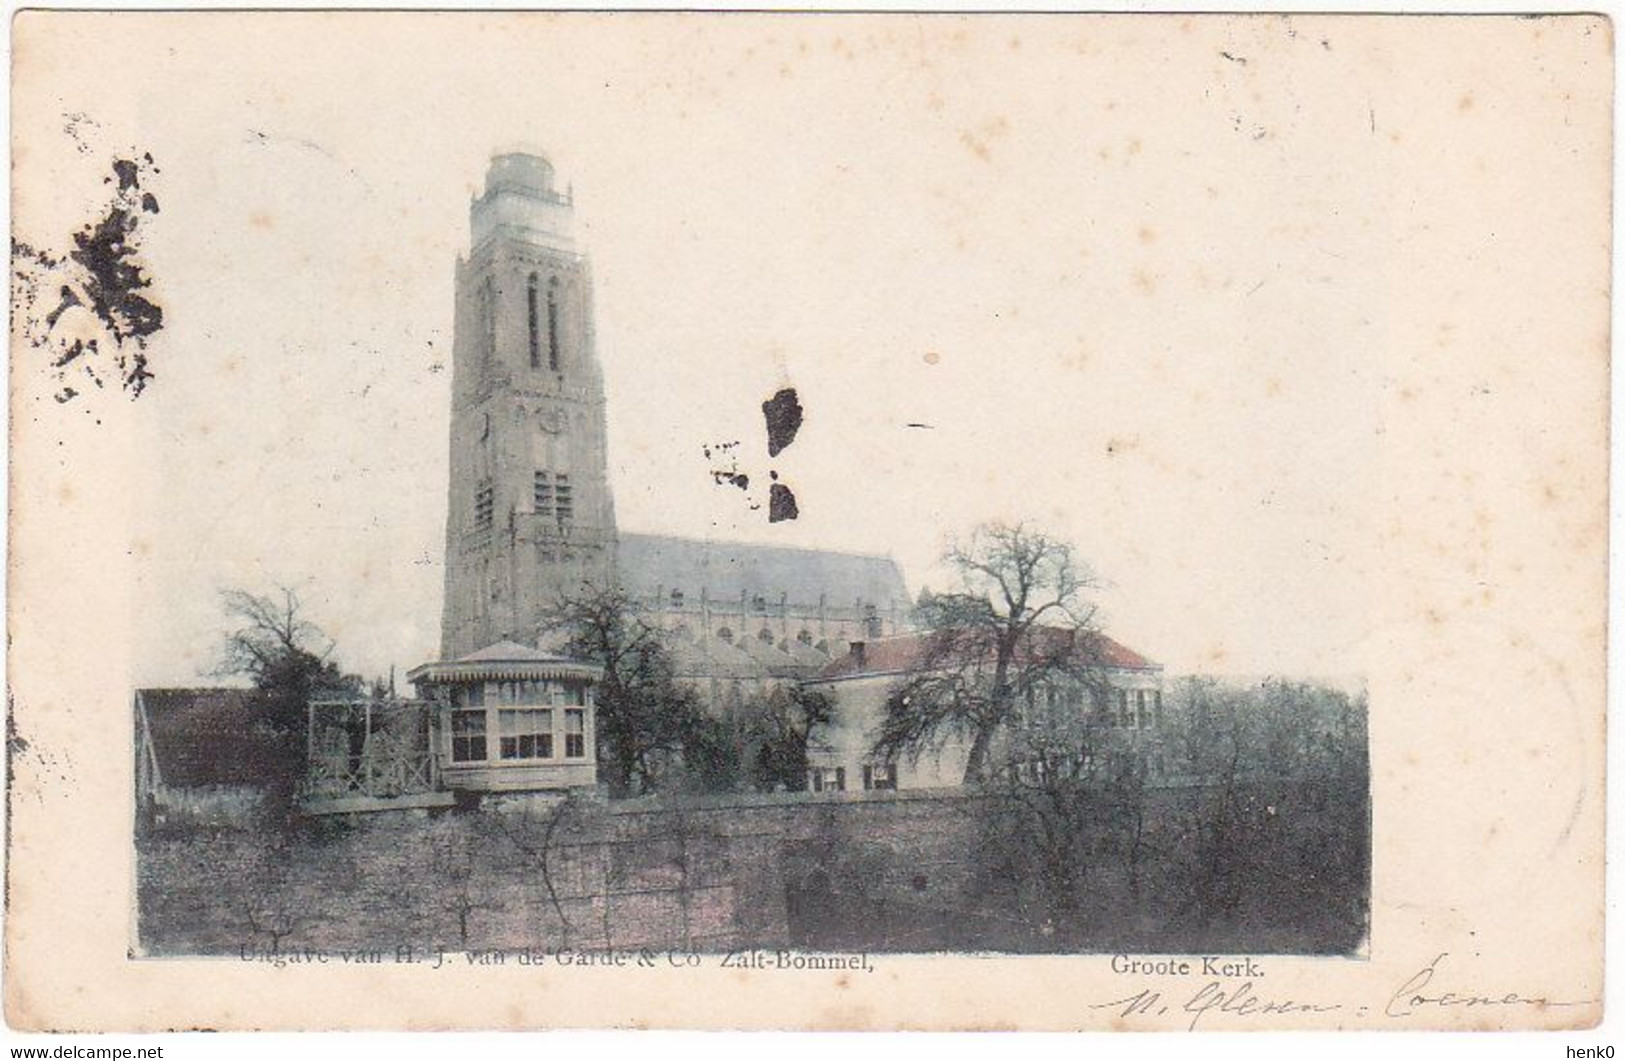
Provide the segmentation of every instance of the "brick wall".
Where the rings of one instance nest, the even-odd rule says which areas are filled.
[[[543,804],[457,813],[376,814],[313,824],[285,841],[243,830],[146,837],[139,842],[140,951],[151,954],[228,954],[278,948],[464,950],[680,948],[712,952],[747,946],[834,950],[1049,949],[1052,932],[988,846],[997,801],[961,790],[865,794],[729,796],[668,805],[653,801],[575,804],[549,827],[552,809]],[[1295,865],[1323,875],[1327,858],[1364,858],[1365,835],[1326,835],[1320,847],[1263,829],[1254,842],[1287,887],[1260,891],[1261,920],[1229,906],[1179,935],[1190,863],[1179,824],[1208,797],[1193,789],[1160,791],[1151,801],[1143,860],[1131,873],[1120,852],[1100,856],[1083,882],[1087,901],[1055,945],[1098,950],[1203,949],[1204,942],[1235,942],[1209,950],[1347,951],[1360,941],[1366,896],[1306,892]],[[1281,786],[1249,795],[1258,822],[1310,820],[1315,794]]]

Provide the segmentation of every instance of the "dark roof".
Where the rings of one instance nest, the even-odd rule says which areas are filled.
[[[624,589],[641,597],[681,588],[690,604],[697,604],[702,588],[712,601],[720,603],[759,596],[774,605],[786,594],[793,605],[816,605],[822,597],[831,608],[847,608],[860,601],[883,608],[895,602],[906,607],[911,601],[898,564],[890,557],[641,534],[620,534],[618,550],[619,575]]]
[[[276,772],[275,760],[279,753],[276,737],[259,720],[270,695],[253,689],[214,688],[145,689],[138,692],[138,705],[145,705],[146,718],[158,764],[160,780],[167,787],[189,788],[215,785],[230,786],[265,784]]]
[[[826,680],[864,676],[900,674],[911,670],[922,662],[931,636],[927,631],[871,640],[863,643],[861,663],[854,642],[854,650],[835,659],[818,673],[815,680]],[[1161,668],[1137,652],[1100,633],[1086,635],[1092,638],[1100,664],[1108,668],[1124,670],[1153,670]],[[1045,627],[1039,633],[1057,641],[1069,637],[1070,631]]]

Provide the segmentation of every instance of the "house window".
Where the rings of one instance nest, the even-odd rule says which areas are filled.
[[[552,515],[554,503],[554,493],[550,474],[545,471],[535,471],[533,482],[533,512],[537,515],[546,517]]]
[[[720,640],[727,643],[732,643],[734,636],[730,628],[725,626],[718,629],[715,636]]]
[[[565,528],[573,522],[573,500],[572,489],[567,475],[561,473],[556,475],[555,482],[555,507],[557,523],[560,528]]]
[[[813,637],[810,631],[806,629],[801,629],[797,635],[797,641],[803,645],[810,646],[813,644]]]
[[[758,638],[761,641],[768,644],[772,644],[774,640],[772,631],[768,628],[764,627],[759,631]]]
[[[1152,720],[1151,709],[1148,692],[1140,689],[1137,694],[1138,723],[1140,728],[1145,729],[1151,728]]]
[[[504,760],[527,759],[545,759],[553,757],[552,711],[545,709],[499,710],[500,756]]]
[[[845,772],[844,767],[815,767],[810,770],[811,787],[814,792],[838,791],[845,791]]]
[[[866,791],[896,790],[897,784],[895,765],[890,763],[865,765],[863,769],[863,786]]]
[[[486,713],[481,710],[457,710],[452,712],[452,762],[483,762],[487,758],[486,735]]]
[[[565,713],[565,758],[585,758],[585,711],[581,709],[567,709]]]
[[[1162,699],[1160,690],[1156,690],[1152,692],[1154,716],[1156,726],[1160,728],[1163,723],[1163,710]]]
[[[558,372],[560,364],[559,335],[559,303],[558,299],[559,283],[555,276],[550,280],[547,297],[548,361],[550,370]]]
[[[1118,689],[1116,693],[1117,701],[1117,726],[1128,727],[1132,725],[1132,717],[1129,710],[1127,690]]]
[[[673,610],[679,610],[683,608],[685,597],[683,589],[672,589],[670,597],[670,605]]]
[[[541,367],[540,348],[539,292],[539,277],[533,272],[529,278],[527,289],[527,306],[529,351],[530,367],[535,368]]]
[[[475,529],[480,531],[489,530],[493,524],[494,504],[494,489],[489,480],[480,483],[476,490],[474,511],[475,523]]]

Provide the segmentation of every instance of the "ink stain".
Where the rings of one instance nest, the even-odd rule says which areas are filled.
[[[794,493],[784,484],[776,482],[771,483],[769,505],[769,523],[798,519],[799,511]]]
[[[770,399],[762,404],[768,438],[768,457],[775,457],[793,443],[803,422],[804,411],[794,388],[784,388],[775,393]]]
[[[795,441],[804,419],[804,411],[795,389],[786,387],[779,390],[761,405],[765,423],[769,458],[775,457]],[[739,467],[739,440],[703,444],[702,452],[711,465],[709,473],[715,485],[734,487],[744,493],[747,509],[753,512],[762,510],[761,493],[751,491],[753,470],[748,472]],[[777,469],[768,468],[765,473],[771,481],[767,501],[769,523],[798,519],[799,507],[793,491],[781,482]]]
[[[159,171],[149,153],[129,157],[115,157],[103,182],[110,190],[97,219],[70,235],[71,249],[59,255],[14,238],[12,245],[12,293],[14,318],[26,343],[49,356],[45,364],[53,379],[57,404],[65,404],[86,393],[86,383],[102,390],[113,379],[132,399],[140,396],[153,378],[146,343],[163,328],[163,309],[150,296],[153,282],[141,257],[142,219],[159,213],[158,197],[146,186]],[[87,146],[79,133],[88,120],[76,114],[65,128],[86,154]]]

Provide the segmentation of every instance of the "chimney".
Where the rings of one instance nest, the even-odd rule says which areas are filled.
[[[857,668],[862,669],[866,664],[866,653],[864,641],[858,640],[850,643],[849,652],[849,657]]]

